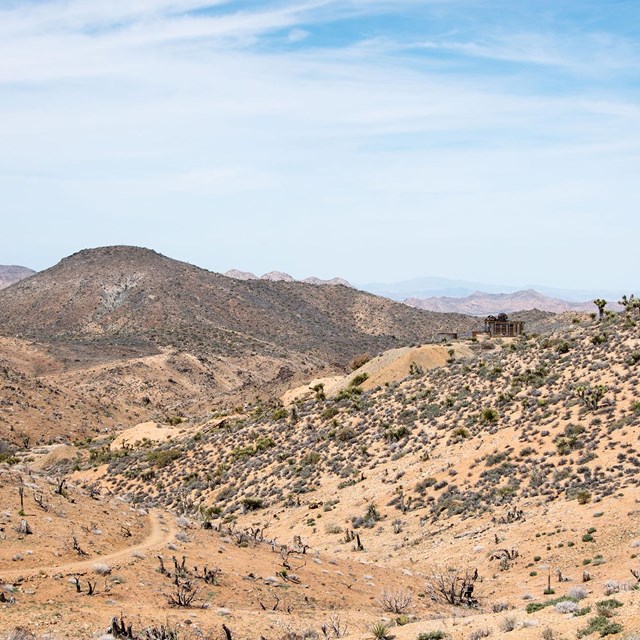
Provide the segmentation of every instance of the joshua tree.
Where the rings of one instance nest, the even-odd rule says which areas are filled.
[[[594,410],[598,409],[600,403],[609,389],[604,385],[598,385],[594,387],[591,387],[584,385],[576,387],[576,393],[587,408]]]
[[[631,313],[640,314],[640,298],[636,298],[634,294],[631,294],[628,298],[627,295],[623,295],[621,300],[619,302],[620,305],[624,307],[626,313]]]
[[[625,312],[629,312],[634,307],[634,303],[635,299],[634,294],[631,294],[629,298],[625,293],[618,303],[625,308]]]
[[[592,302],[597,306],[599,314],[599,319],[601,322],[604,316],[604,310],[607,304],[607,301],[603,299],[596,299]]]

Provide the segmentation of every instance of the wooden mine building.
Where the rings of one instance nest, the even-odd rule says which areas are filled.
[[[502,313],[497,316],[489,315],[485,320],[485,333],[487,333],[491,336],[508,337],[516,337],[521,335],[524,330],[524,322],[520,321],[509,321],[507,314]]]

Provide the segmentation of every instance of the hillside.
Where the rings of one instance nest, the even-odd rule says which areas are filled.
[[[128,419],[123,408],[103,391],[99,393],[91,393],[47,376],[37,376],[10,358],[18,351],[17,344],[1,339],[0,344],[0,454],[12,452],[16,448],[56,442],[70,442],[94,436],[122,425]]]
[[[577,313],[519,312],[531,333],[517,339],[463,339],[433,346],[408,339],[460,317],[430,314],[342,287],[318,287],[301,283],[231,280],[144,250],[115,247],[84,252],[1,293],[3,324],[21,335],[1,338],[0,489],[6,497],[0,530],[0,606],[8,629],[28,624],[58,640],[100,637],[118,619],[114,638],[314,640],[319,637],[476,640],[486,637],[545,640],[614,636],[629,640],[640,627],[640,506],[640,341],[636,316],[610,313],[601,322]],[[234,321],[239,328],[232,342],[213,342]],[[239,400],[226,408],[215,403],[222,390]],[[288,387],[284,405],[275,395],[255,391]],[[121,615],[136,633],[117,632]],[[362,365],[346,375],[347,357]]]
[[[96,487],[131,504],[174,512],[183,531],[173,544],[177,554],[187,555],[191,564],[224,567],[217,589],[210,589],[189,567],[183,577],[212,608],[206,611],[167,605],[168,580],[153,570],[158,564],[150,557],[137,568],[148,597],[178,630],[187,616],[215,636],[221,628],[220,612],[236,638],[274,638],[312,637],[337,619],[349,638],[369,637],[380,620],[397,640],[414,640],[419,636],[457,640],[509,635],[513,639],[594,637],[639,631],[640,597],[633,571],[640,572],[637,550],[640,538],[639,426],[640,340],[634,320],[617,316],[600,323],[577,316],[550,335],[512,340],[468,341],[466,357],[429,370],[416,367],[406,379],[365,390],[362,370],[355,370],[339,395],[329,397],[320,386],[291,406],[257,403],[234,415],[168,430],[159,428],[160,439],[130,436],[116,448],[101,437],[78,448],[72,482],[76,486]],[[117,590],[117,600],[141,628],[159,617]],[[453,579],[469,579],[474,594],[448,601],[438,585]],[[112,612],[98,608],[103,629]],[[152,424],[138,431],[152,436]],[[125,566],[118,575],[132,575]],[[206,553],[217,548],[222,557]]]
[[[217,408],[245,402],[248,398],[277,396],[295,382],[300,383],[315,376],[343,373],[353,356],[426,341],[440,330],[467,330],[475,326],[475,320],[461,315],[446,315],[413,310],[401,304],[341,286],[321,287],[296,282],[244,281],[228,278],[160,255],[150,250],[130,247],[110,247],[83,251],[65,259],[55,266],[0,292],[0,358],[7,360],[12,398],[1,413],[11,428],[0,437],[16,446],[28,434],[39,444],[119,426],[132,426],[136,421],[201,416]],[[75,416],[70,409],[46,411],[42,404],[58,408],[60,395],[50,390],[60,388],[73,395],[68,405],[93,407],[83,415]],[[72,421],[46,417],[62,413]]]
[[[496,294],[477,291],[467,297],[449,297],[443,296],[423,298],[409,297],[404,302],[410,306],[426,310],[451,313],[461,313],[474,316],[484,316],[501,313],[510,313],[535,309],[555,313],[562,313],[568,311],[594,312],[595,308],[592,301],[582,302],[571,302],[547,296],[531,289],[509,293],[502,293]],[[620,310],[618,304],[608,305],[615,310]]]
[[[109,247],[79,252],[32,278],[0,293],[0,330],[3,335],[15,335],[41,341],[56,341],[70,344],[112,342],[143,348],[169,346],[185,351],[230,356],[258,353],[275,357],[283,352],[293,352],[332,363],[345,363],[355,354],[367,349],[377,351],[407,343],[427,340],[436,332],[451,326],[463,330],[475,325],[473,320],[460,315],[442,315],[415,311],[393,302],[344,287],[315,287],[295,282],[243,281],[229,278],[167,258],[149,250],[130,247]]]
[[[200,485],[195,504],[208,502],[228,484],[234,488],[221,502],[222,515],[237,513],[244,495],[252,495],[275,508],[288,495],[314,493],[325,483],[329,486],[361,475],[361,470],[387,465],[391,454],[407,472],[418,467],[435,482],[415,492],[402,482],[403,494],[416,511],[433,522],[461,514],[468,517],[527,501],[570,500],[585,490],[595,502],[638,484],[637,431],[639,415],[635,389],[640,380],[640,340],[635,327],[627,327],[618,320],[608,325],[579,323],[555,335],[501,343],[490,340],[475,344],[476,360],[459,359],[446,366],[414,373],[402,382],[366,391],[349,381],[340,395],[326,399],[316,390],[313,398],[300,400],[290,411],[260,407],[193,442],[179,467],[188,474],[187,465],[206,461],[207,468],[221,464],[227,469],[208,489]],[[170,467],[161,472],[163,490],[158,493],[143,485],[140,499],[173,503]],[[136,455],[125,464],[128,476],[136,476]],[[254,451],[251,443],[262,440],[270,444]],[[457,478],[451,467],[470,470]],[[256,482],[268,472],[270,484]],[[284,468],[277,459],[291,460]],[[309,463],[312,450],[319,454]],[[143,459],[140,474],[148,467]],[[359,370],[351,376],[358,381]]]
[[[21,266],[16,266],[0,265],[0,289],[5,288],[23,279],[35,274],[35,271]]]

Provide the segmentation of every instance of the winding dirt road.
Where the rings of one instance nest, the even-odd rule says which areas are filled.
[[[108,564],[111,568],[136,560],[131,556],[133,552],[138,551],[142,552],[164,546],[173,538],[176,532],[175,527],[168,523],[173,519],[167,514],[165,523],[160,520],[162,513],[151,510],[149,514],[151,533],[146,539],[135,545],[121,549],[109,554],[100,555],[90,559],[65,564],[24,569],[8,569],[0,568],[0,582],[9,583],[13,580],[20,578],[27,579],[35,577],[44,577],[57,574],[69,575],[89,571],[97,564]]]

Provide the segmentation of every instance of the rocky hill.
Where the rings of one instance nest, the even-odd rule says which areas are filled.
[[[19,266],[0,265],[0,289],[5,288],[23,279],[35,274],[35,271],[25,267]]]
[[[0,292],[0,335],[7,337],[0,347],[0,358],[20,352],[17,371],[34,385],[40,379],[47,382],[39,400],[22,404],[18,418],[15,407],[10,411],[15,423],[6,436],[16,445],[24,435],[33,435],[35,442],[46,441],[85,430],[88,420],[75,419],[73,428],[66,420],[43,421],[40,408],[48,393],[55,407],[55,393],[46,390],[61,387],[91,399],[99,398],[103,413],[92,421],[96,429],[119,424],[119,418],[126,409],[130,420],[163,419],[169,416],[201,415],[216,406],[242,402],[248,397],[276,396],[292,385],[319,375],[343,372],[354,356],[427,341],[439,330],[470,330],[476,321],[463,315],[429,313],[345,287],[319,287],[297,282],[233,279],[164,257],[150,250],[128,247],[110,247],[83,251],[61,261],[58,265]],[[22,395],[29,398],[32,390],[25,388]]]
[[[244,281],[229,278],[168,258],[149,250],[131,247],[109,247],[82,251],[28,280],[0,293],[0,332],[6,336],[22,336],[33,340],[87,343],[112,342],[150,347],[169,346],[192,352],[231,356],[259,353],[272,356],[293,352],[330,363],[344,364],[357,353],[368,350],[378,351],[403,344],[428,340],[434,333],[448,328],[464,330],[476,325],[473,320],[458,314],[440,314],[417,311],[379,297],[343,287],[315,287],[296,282]]]
[[[442,296],[423,298],[411,297],[404,301],[410,306],[426,310],[451,313],[461,313],[476,316],[484,316],[492,314],[517,312],[535,309],[555,313],[562,313],[568,311],[592,312],[596,309],[592,301],[580,302],[571,302],[547,296],[531,289],[510,293],[502,293],[496,294],[477,291],[471,295],[464,297],[448,297]],[[615,303],[608,307],[620,311],[620,306]]]
[[[272,271],[265,274],[260,277],[250,272],[242,271],[236,269],[232,269],[223,274],[228,277],[241,280],[251,280],[262,279],[276,282],[280,281],[289,282],[297,281],[292,276],[286,273],[278,271]],[[346,279],[336,277],[329,279],[322,279],[314,276],[310,276],[299,281],[301,282],[320,286],[323,285],[340,285],[348,287],[352,286]]]

